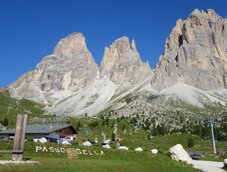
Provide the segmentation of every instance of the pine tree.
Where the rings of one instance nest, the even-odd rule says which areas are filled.
[[[6,118],[4,118],[3,123],[4,126],[8,126],[8,119]]]
[[[187,146],[188,144],[189,149],[190,148],[194,147],[195,143],[194,144],[194,139],[193,138],[189,138],[188,141]]]
[[[115,133],[112,133],[112,135],[111,140],[114,141],[115,141]]]

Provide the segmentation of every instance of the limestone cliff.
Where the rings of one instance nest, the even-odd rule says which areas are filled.
[[[179,82],[182,82],[203,90],[216,90],[222,88],[227,88],[226,78],[227,76],[227,20],[221,17],[213,10],[202,11],[195,9],[185,21],[179,19],[166,41],[164,53],[160,58],[155,70],[155,72],[152,83],[152,87],[159,90],[169,87]]]
[[[118,39],[114,42],[110,46],[105,48],[105,50],[103,60],[101,64],[100,72],[101,76],[103,76],[108,75],[108,76],[112,81],[116,83],[125,82],[129,82],[132,84],[137,83],[140,79],[152,76],[152,72],[148,63],[146,63],[146,64],[142,62],[139,54],[136,48],[135,42],[133,39],[130,45],[129,38],[125,37],[123,37]]]
[[[91,54],[87,48],[84,36],[80,33],[73,33],[59,41],[59,42],[55,48],[53,54],[45,57],[36,67],[36,69],[23,75],[14,83],[10,85],[9,89],[12,96],[18,98],[26,98],[37,102],[44,103],[52,103],[71,94],[76,91],[81,90],[93,83],[97,76],[98,68]]]

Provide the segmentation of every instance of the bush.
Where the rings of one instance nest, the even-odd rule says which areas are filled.
[[[115,141],[115,133],[112,133],[111,141]]]
[[[125,124],[124,123],[122,128],[123,130],[123,132],[126,128]]]
[[[97,121],[95,121],[89,124],[89,126],[93,128],[97,127],[99,124],[99,122]]]
[[[147,140],[151,140],[151,136],[150,133],[147,137]]]
[[[6,118],[4,118],[3,123],[4,126],[8,126],[8,119]]]
[[[79,122],[77,122],[76,130],[79,131],[82,126],[83,125]]]
[[[195,147],[194,146],[195,144],[193,138],[189,138],[187,144],[189,148]]]
[[[109,118],[107,116],[106,121],[106,126],[109,127]]]
[[[133,101],[131,97],[127,98],[125,100],[127,104],[128,104]]]
[[[31,137],[27,137],[27,141],[33,141],[33,138]]]

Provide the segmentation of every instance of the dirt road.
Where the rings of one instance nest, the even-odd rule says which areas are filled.
[[[193,163],[192,163],[194,167],[206,172],[224,172],[226,171],[222,169],[223,165],[223,162],[207,161],[197,160],[193,160]]]

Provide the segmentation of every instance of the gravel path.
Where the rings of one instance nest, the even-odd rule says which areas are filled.
[[[222,169],[223,165],[223,162],[208,161],[196,160],[192,160],[194,161],[192,163],[194,167],[206,172],[224,172],[226,171]]]

